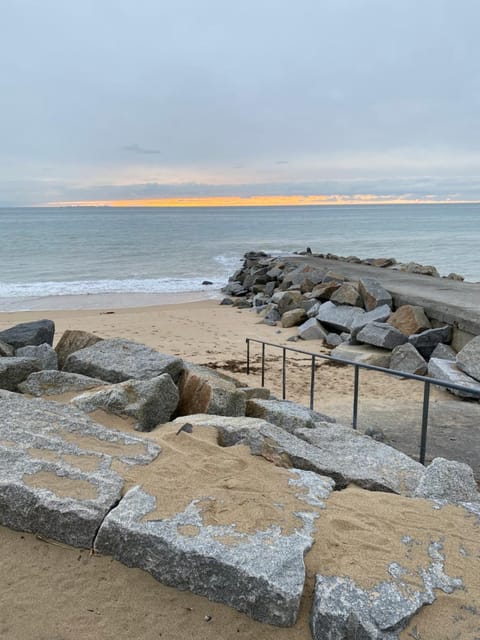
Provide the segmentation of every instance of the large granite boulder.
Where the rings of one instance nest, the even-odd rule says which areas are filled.
[[[89,377],[77,374],[53,370],[44,370],[36,372],[30,374],[27,379],[18,385],[18,390],[22,393],[38,397],[42,396],[59,395],[72,392],[78,392],[106,385],[107,383],[99,379]]]
[[[456,353],[454,349],[450,345],[439,343],[435,347],[430,357],[437,358],[454,361],[456,360]]]
[[[292,309],[284,313],[281,318],[281,324],[283,328],[288,328],[302,324],[306,320],[307,316],[306,311],[302,308],[297,309]]]
[[[94,548],[102,554],[110,554],[126,565],[144,569],[164,584],[206,596],[211,600],[227,604],[260,621],[279,626],[290,626],[295,623],[305,582],[305,571],[303,556],[313,543],[313,514],[296,512],[300,525],[290,534],[283,533],[280,527],[272,526],[265,530],[252,533],[240,533],[234,523],[227,525],[205,524],[200,500],[194,500],[182,510],[169,517],[150,519],[149,514],[155,509],[156,498],[142,488],[134,486],[108,515],[100,528]],[[307,492],[307,500],[320,510],[331,489],[330,481],[310,473],[297,471],[292,478],[300,494]],[[215,497],[208,499],[215,506]]]
[[[356,340],[360,342],[386,349],[392,350],[396,347],[407,342],[408,338],[400,331],[388,323],[372,322],[363,327],[356,335]]]
[[[57,352],[58,364],[58,368],[62,369],[67,358],[70,354],[90,346],[102,340],[99,336],[85,331],[77,330],[66,330],[56,345],[55,350]]]
[[[0,359],[0,389],[5,389],[11,391],[16,391],[19,384],[25,380],[32,372],[39,371],[41,367],[37,359],[24,357],[4,357]]]
[[[311,317],[311,318],[299,326],[298,331],[298,335],[301,339],[306,340],[312,340],[314,339],[325,340],[327,336],[327,333],[320,323],[315,317]]]
[[[297,309],[305,299],[303,295],[300,291],[285,291],[281,295],[272,297],[272,301],[278,305],[278,309],[279,313],[283,316],[287,312],[293,309]]]
[[[358,288],[351,283],[343,283],[330,297],[331,301],[338,305],[349,305],[355,307],[361,307],[363,303],[362,302],[362,298],[359,292]]]
[[[335,422],[335,419],[307,408],[302,405],[292,402],[284,400],[272,400],[252,399],[247,401],[246,414],[248,417],[259,418],[276,425],[293,434],[299,428],[313,428],[318,421]]]
[[[393,348],[390,361],[390,368],[400,372],[420,375],[424,375],[427,371],[427,364],[425,360],[412,344],[406,343]]]
[[[341,489],[350,484],[355,484],[365,489],[391,492],[409,496],[413,495],[423,474],[424,467],[404,454],[367,436],[363,436],[349,427],[325,422],[317,423],[314,428],[296,428],[293,434],[280,427],[261,419],[247,418],[236,418],[201,415],[193,415],[174,421],[179,424],[188,420],[194,427],[215,427],[219,434],[219,442],[224,446],[243,444],[249,446],[253,455],[259,455],[279,466],[308,470],[332,478],[337,488]]]
[[[362,345],[338,344],[340,345],[331,351],[330,356],[333,358],[361,364],[366,364],[389,369],[391,357],[391,351],[366,344]]]
[[[383,323],[387,321],[391,314],[391,307],[385,304],[373,309],[363,314],[358,315],[354,320],[351,327],[351,334],[354,339],[361,329],[371,322],[379,322]]]
[[[415,497],[425,498],[453,503],[472,502],[476,502],[480,503],[480,496],[474,476],[472,468],[467,464],[442,458],[435,458],[426,469],[415,492]]]
[[[6,343],[16,349],[30,345],[40,345],[44,343],[52,345],[55,331],[55,326],[53,321],[46,319],[18,324],[6,330],[0,332],[0,340]]]
[[[70,354],[67,358],[63,368],[65,371],[82,374],[109,382],[116,383],[132,379],[146,380],[167,373],[177,382],[183,369],[183,361],[179,358],[163,354],[145,345],[134,341],[121,338],[115,338],[102,341]]]
[[[222,415],[241,416],[245,415],[246,405],[246,394],[239,389],[234,379],[206,367],[186,363],[179,382],[179,401],[177,415],[189,415],[193,413],[202,413]]]
[[[41,370],[57,370],[58,368],[57,355],[55,350],[49,344],[45,343],[37,346],[30,346],[22,347],[16,350],[15,355],[21,357],[35,358],[38,362]]]
[[[455,362],[439,358],[431,358],[428,364],[428,375],[433,378],[465,387],[466,391],[450,388],[446,389],[452,393],[460,397],[480,400],[480,383],[460,370]]]
[[[451,340],[452,330],[450,326],[447,325],[437,328],[428,329],[419,333],[409,336],[409,341],[419,352],[427,360],[431,357],[434,350],[437,345],[443,343],[447,343]]]
[[[467,343],[456,356],[456,362],[459,369],[476,380],[480,382],[480,336],[477,336]]]
[[[332,301],[327,301],[321,305],[318,312],[317,319],[328,328],[340,331],[350,331],[357,318],[366,312],[362,309],[346,305],[335,305]]]
[[[376,281],[369,278],[364,278],[359,280],[359,290],[363,303],[364,308],[368,311],[372,311],[378,307],[386,306],[391,307],[392,303],[392,298],[389,292]]]
[[[407,336],[415,334],[431,328],[431,324],[422,307],[408,304],[400,306],[390,317],[387,322]]]
[[[168,422],[177,408],[179,397],[179,393],[169,374],[164,374],[147,380],[130,380],[117,384],[104,387],[98,390],[88,391],[72,399],[71,403],[88,414],[100,409],[117,415],[133,417],[136,421],[135,429],[139,431],[150,431],[158,425]]]
[[[0,390],[0,525],[39,534],[78,547],[91,548],[100,525],[107,514],[121,499],[124,481],[112,468],[113,460],[130,465],[145,464],[155,458],[161,450],[156,444],[107,429],[91,421],[80,411],[58,403],[41,400],[29,400],[18,394]]]
[[[318,299],[326,301],[340,288],[341,284],[340,282],[335,281],[331,281],[327,282],[317,285],[313,288],[311,292],[312,296]]]

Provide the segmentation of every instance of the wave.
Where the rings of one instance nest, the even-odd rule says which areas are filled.
[[[131,278],[122,280],[108,279],[94,280],[33,282],[19,283],[8,283],[0,282],[0,298],[20,298],[54,296],[117,293],[171,293],[210,290],[220,288],[225,285],[226,278],[212,278],[208,280],[212,285],[203,285],[205,278],[169,278],[147,279]]]

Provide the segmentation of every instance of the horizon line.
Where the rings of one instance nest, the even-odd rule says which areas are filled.
[[[301,196],[297,195],[285,196],[270,195],[254,196],[212,196],[149,198],[98,200],[56,201],[30,206],[39,207],[160,207],[221,207],[250,206],[309,206],[350,205],[425,204],[479,204],[480,200],[471,200],[447,198],[423,197],[417,198],[405,196],[358,194],[351,196],[334,194],[330,195],[321,195]]]

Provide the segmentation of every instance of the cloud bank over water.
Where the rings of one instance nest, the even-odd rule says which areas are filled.
[[[2,97],[0,104],[0,206],[58,202],[213,196],[294,195],[356,194],[446,200],[480,200],[480,130],[478,120],[480,97],[480,42],[477,36],[480,6],[476,0],[405,0],[395,3],[382,0],[268,0],[233,3],[222,0],[136,0],[86,0],[66,3],[60,0],[6,0],[2,4],[2,23],[7,26],[0,42]]]

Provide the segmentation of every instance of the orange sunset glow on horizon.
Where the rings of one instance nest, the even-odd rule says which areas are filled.
[[[417,198],[405,196],[401,197],[386,195],[358,194],[352,196],[334,195],[313,195],[305,196],[295,195],[283,196],[271,195],[238,197],[234,196],[174,197],[138,199],[106,200],[64,201],[50,202],[39,206],[62,207],[77,207],[86,206],[109,207],[215,207],[256,206],[296,206],[349,205],[398,204],[445,204],[474,203],[478,201],[434,198],[436,197]]]

